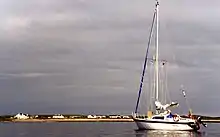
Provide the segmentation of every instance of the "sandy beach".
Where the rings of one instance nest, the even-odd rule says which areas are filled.
[[[133,119],[82,119],[78,118],[80,119],[16,119],[9,121],[2,121],[5,122],[133,122]],[[203,122],[208,123],[220,123],[220,120],[202,120]]]
[[[8,122],[133,122],[133,119],[15,119],[11,121]]]

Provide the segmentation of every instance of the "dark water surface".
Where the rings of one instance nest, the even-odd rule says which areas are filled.
[[[178,132],[153,131],[136,131],[136,125],[133,123],[103,123],[99,122],[89,123],[84,122],[86,123],[1,123],[0,126],[0,137],[159,137],[163,136],[170,137],[216,137],[220,136],[220,124],[210,124],[209,123],[208,128],[202,130],[200,133],[188,132],[185,131],[183,132],[178,131]]]

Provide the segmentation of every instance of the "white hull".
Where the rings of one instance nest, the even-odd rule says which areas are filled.
[[[165,130],[180,131],[190,131],[195,130],[187,124],[185,123],[186,124],[177,123],[173,124],[169,123],[151,123],[145,122],[135,121],[139,129],[146,130]]]

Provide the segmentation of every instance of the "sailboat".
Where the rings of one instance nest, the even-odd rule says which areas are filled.
[[[150,130],[164,130],[185,131],[190,131],[194,130],[196,131],[200,129],[200,125],[207,126],[201,121],[201,117],[195,118],[192,117],[191,111],[190,110],[190,115],[185,117],[181,116],[178,114],[172,114],[171,108],[172,109],[179,106],[177,105],[180,105],[176,102],[171,102],[166,104],[162,104],[160,100],[159,93],[160,91],[159,86],[159,61],[160,63],[159,56],[159,48],[158,50],[159,44],[159,34],[158,36],[159,28],[159,7],[160,5],[159,0],[156,0],[155,9],[153,16],[153,20],[150,32],[149,40],[147,49],[143,68],[138,96],[137,102],[136,106],[135,111],[132,115],[132,117],[134,121],[139,129]],[[140,96],[142,91],[143,83],[148,60],[149,60],[148,56],[149,48],[150,42],[151,44],[152,33],[154,29],[155,23],[156,25],[156,29],[155,54],[153,58],[154,66],[154,78],[155,76],[154,85],[154,105],[154,110],[148,110],[147,116],[139,114],[138,112],[138,108],[140,100]],[[183,90],[184,96],[185,98],[185,93]]]

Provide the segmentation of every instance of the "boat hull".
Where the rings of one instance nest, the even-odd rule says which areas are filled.
[[[139,120],[135,120],[135,124],[136,123],[138,128],[141,130],[164,130],[179,131],[192,131],[196,129],[191,126],[190,127],[190,123],[186,123],[174,122],[167,122],[165,123],[149,121],[145,120],[147,121],[142,120],[144,121]]]

